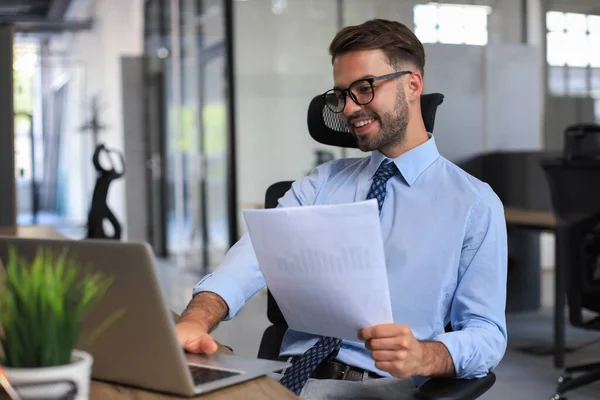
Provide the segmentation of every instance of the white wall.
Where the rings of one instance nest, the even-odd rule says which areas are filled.
[[[330,88],[332,80],[327,44],[336,33],[336,0],[288,0],[287,6],[281,14],[274,14],[270,0],[255,0],[244,2],[235,1],[235,66],[237,98],[237,137],[238,209],[243,209],[264,202],[264,193],[268,186],[276,181],[300,178],[311,170],[315,162],[314,150],[318,148],[332,149],[318,144],[309,136],[306,126],[306,115],[311,98]],[[241,216],[240,224],[243,231],[245,225]],[[340,150],[333,148],[339,158]]]
[[[88,210],[95,178],[90,168],[93,149],[85,147],[88,143],[79,128],[87,122],[90,112],[90,101],[93,96],[99,96],[100,122],[106,127],[100,134],[100,140],[108,147],[123,151],[123,127],[120,58],[126,55],[141,55],[143,51],[143,0],[74,0],[67,12],[66,19],[94,19],[93,30],[54,36],[50,44],[50,51],[54,54],[63,54],[65,59],[72,60],[65,67],[63,71],[59,68],[55,70],[55,75],[73,76],[71,65],[78,65],[79,79],[74,79],[70,89],[65,137],[69,155],[65,160],[73,171],[77,171],[69,181],[69,193],[71,198],[84,191],[80,186],[88,184],[88,198],[69,199],[71,217],[78,219],[85,218]],[[126,228],[124,178],[112,183],[107,204]],[[85,176],[87,171],[91,172],[93,176]]]

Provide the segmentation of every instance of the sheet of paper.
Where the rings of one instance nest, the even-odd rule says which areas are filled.
[[[245,210],[244,214],[253,246],[262,272],[269,288],[291,329],[354,341],[358,341],[358,331],[362,328],[378,324],[392,322],[391,305],[377,203],[374,199],[350,204],[254,210]]]

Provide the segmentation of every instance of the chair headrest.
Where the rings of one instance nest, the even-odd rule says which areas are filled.
[[[308,111],[307,122],[310,135],[319,143],[340,147],[351,148],[358,148],[356,140],[339,116],[327,108],[322,96],[318,95],[312,99]],[[428,132],[433,133],[436,112],[439,105],[443,103],[444,95],[437,93],[425,94],[421,96],[421,110],[425,126]]]

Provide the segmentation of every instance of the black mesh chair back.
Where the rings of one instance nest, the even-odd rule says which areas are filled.
[[[338,147],[351,148],[357,148],[357,143],[355,138],[338,115],[330,110],[326,105],[322,96],[318,95],[312,99],[308,109],[307,122],[310,135],[318,142],[324,144]],[[433,131],[437,107],[443,103],[444,97],[440,92],[421,95],[421,111],[425,126],[428,132],[432,133]]]

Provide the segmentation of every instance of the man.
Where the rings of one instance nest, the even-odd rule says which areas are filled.
[[[502,203],[489,186],[464,172],[439,154],[433,136],[426,131],[420,109],[425,59],[423,46],[411,31],[399,22],[372,20],[357,26],[346,27],[337,34],[330,46],[333,68],[334,88],[324,94],[327,104],[350,127],[362,151],[371,152],[366,158],[335,160],[317,167],[309,176],[294,183],[291,190],[279,201],[281,207],[347,203],[373,198],[378,199],[394,321],[398,323],[366,327],[360,331],[361,343],[341,341],[288,330],[281,348],[281,357],[293,356],[293,366],[286,370],[280,382],[304,398],[355,397],[380,397],[400,398],[402,391],[409,397],[415,386],[427,377],[471,378],[484,376],[500,362],[506,347],[505,313],[507,258],[506,228]],[[219,269],[201,280],[194,289],[195,296],[183,314],[177,328],[181,344],[187,351],[213,353],[218,347],[209,334],[221,320],[235,317],[247,300],[265,285],[247,233],[228,253]],[[343,381],[326,375],[330,365],[341,365],[348,372]],[[444,332],[450,322],[453,332]]]

